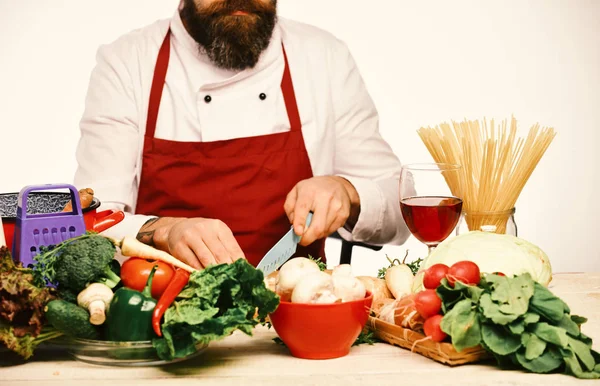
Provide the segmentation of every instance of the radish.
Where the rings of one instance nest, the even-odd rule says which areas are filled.
[[[385,280],[388,288],[396,300],[399,299],[403,296],[411,293],[414,279],[414,276],[409,266],[404,263],[408,255],[408,251],[400,265],[398,259],[392,260],[388,259],[392,265],[385,271]]]
[[[459,281],[467,285],[478,285],[480,281],[480,272],[479,268],[476,264],[471,261],[465,261],[460,261],[452,265],[449,269],[446,277],[450,286],[454,287],[454,282]]]
[[[432,338],[430,339],[436,342],[442,342],[447,338],[447,334],[443,332],[440,325],[443,318],[443,316],[438,314],[431,317],[426,320],[423,326],[424,332],[426,336]]]
[[[427,289],[416,294],[414,299],[415,303],[416,310],[425,320],[437,314],[441,314],[441,308],[442,304],[441,300],[434,289]]]
[[[444,264],[439,263],[433,265],[426,270],[423,277],[423,284],[426,289],[436,289],[440,285],[441,281],[446,275],[448,273],[449,267]]]

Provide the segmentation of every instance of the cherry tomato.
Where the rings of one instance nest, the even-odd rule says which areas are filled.
[[[175,272],[172,266],[163,262],[159,261],[148,260],[136,257],[131,257],[124,262],[121,267],[121,278],[125,287],[140,291],[144,289],[151,270],[154,265],[158,265],[153,278],[151,294],[154,299],[158,299],[164,291],[171,280]]]
[[[435,290],[431,289],[427,289],[417,293],[415,297],[415,307],[420,316],[427,319],[437,314],[441,313],[441,308],[442,304],[440,299]]]
[[[441,280],[445,277],[448,272],[449,268],[446,264],[434,264],[425,271],[423,278],[423,284],[426,289],[436,289],[440,284]]]
[[[478,266],[474,263],[470,261],[461,261],[454,264],[450,267],[446,276],[450,286],[453,287],[455,282],[458,281],[468,285],[475,285],[479,284],[480,280],[480,271]]]
[[[447,333],[443,332],[440,325],[442,320],[443,316],[438,314],[433,316],[429,318],[425,321],[423,326],[424,332],[426,336],[431,337],[432,340],[436,342],[443,342],[447,337]]]
[[[506,276],[504,273],[500,272],[495,272],[493,273],[499,276]]]

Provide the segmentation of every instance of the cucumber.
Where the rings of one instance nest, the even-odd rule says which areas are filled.
[[[99,336],[99,329],[90,323],[88,311],[75,304],[62,300],[51,300],[46,306],[45,316],[52,326],[66,335],[77,338],[90,339],[97,339]]]

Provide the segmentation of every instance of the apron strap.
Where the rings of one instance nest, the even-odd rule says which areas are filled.
[[[169,62],[170,52],[170,39],[171,31],[170,27],[160,48],[156,64],[150,93],[145,136],[154,138],[155,134],[157,120],[161,99]]]
[[[282,49],[284,57],[285,64],[284,71],[281,83],[281,88],[290,124],[291,131],[301,131],[301,122],[298,108],[293,84],[289,67],[286,53],[285,48],[282,43]]]

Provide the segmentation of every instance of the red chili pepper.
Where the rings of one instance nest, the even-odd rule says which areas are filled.
[[[159,337],[162,336],[160,325],[162,317],[166,311],[189,281],[190,273],[182,269],[177,269],[172,279],[160,297],[154,309],[152,319],[152,326],[155,332]]]

